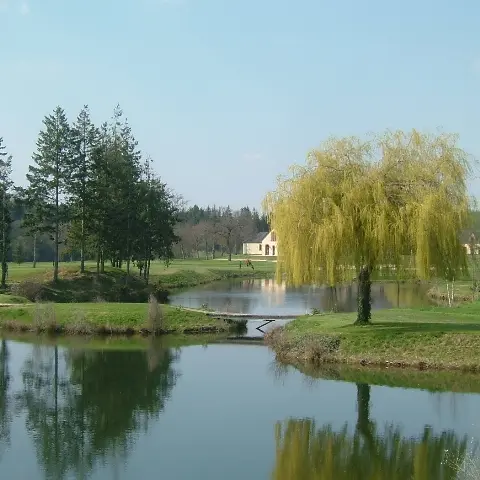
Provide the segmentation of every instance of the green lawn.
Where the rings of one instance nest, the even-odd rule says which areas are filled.
[[[0,327],[8,330],[31,331],[41,332],[45,331],[84,334],[105,333],[120,334],[151,333],[154,328],[161,333],[199,333],[226,332],[232,330],[236,326],[223,321],[214,319],[202,312],[193,312],[177,307],[165,305],[152,306],[145,303],[138,304],[132,303],[78,303],[74,304],[48,303],[39,303],[21,306],[0,307]],[[154,327],[152,323],[152,308],[158,309],[159,315],[155,320]]]
[[[171,262],[168,267],[163,262],[157,261],[152,262],[150,272],[151,276],[169,275],[181,271],[194,271],[200,273],[208,272],[209,270],[230,271],[240,271],[239,264],[241,257],[236,258],[234,257],[231,262],[225,259],[206,260],[198,259],[188,259],[186,260],[176,259]],[[42,277],[53,275],[53,267],[51,262],[38,262],[36,268],[33,268],[31,263],[21,263],[23,264],[10,263],[8,273],[8,281],[20,281],[31,278],[44,278]],[[272,261],[264,261],[252,259],[254,265],[255,271],[270,273],[274,272],[276,263]],[[79,269],[81,262],[60,262],[59,268],[73,270]],[[94,272],[96,268],[96,262],[86,262],[86,268]],[[131,273],[138,273],[138,269],[132,265]],[[251,271],[243,265],[241,270]],[[108,263],[105,268],[111,269]],[[125,264],[122,269],[125,270]]]
[[[458,368],[468,370],[480,370],[480,301],[450,308],[442,307],[411,309],[397,309],[373,311],[371,325],[359,327],[353,325],[356,314],[332,314],[302,317],[267,336],[267,341],[280,357],[290,362],[308,364],[314,363],[335,362],[406,366],[415,366],[421,368]]]

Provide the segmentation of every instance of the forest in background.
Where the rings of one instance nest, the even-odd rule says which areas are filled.
[[[256,233],[269,230],[267,218],[254,209],[245,206],[239,210],[233,210],[229,207],[220,207],[214,206],[200,207],[196,205],[190,207],[181,207],[178,212],[178,216],[174,231],[178,238],[172,249],[173,258],[214,258],[228,255],[229,251],[233,254],[241,253],[243,242],[252,238]],[[24,225],[26,208],[19,198],[12,207],[11,247],[7,260],[17,263],[33,262],[33,238]],[[69,225],[65,225],[60,234],[60,247],[59,251],[60,261],[80,261],[80,252],[74,242],[70,242]],[[38,235],[36,243],[36,261],[41,262],[53,262],[55,253],[54,248],[54,241],[46,233]],[[95,260],[94,252],[87,253],[87,260]]]

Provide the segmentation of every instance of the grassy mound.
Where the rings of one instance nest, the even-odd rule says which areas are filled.
[[[191,311],[177,307],[158,304],[154,299],[147,304],[141,303],[124,304],[120,303],[81,303],[73,304],[51,303],[39,303],[20,306],[0,307],[0,328],[13,331],[21,331],[77,334],[81,335],[98,334],[114,334],[125,335],[142,334],[147,335],[153,333],[157,334],[178,333],[182,334],[197,333],[209,333],[233,331],[237,331],[245,328],[245,322],[238,322],[232,323],[212,318],[204,313]]]
[[[126,272],[120,269],[111,268],[106,270],[104,274],[97,275],[93,270],[87,270],[84,274],[80,273],[77,267],[67,267],[60,270],[58,283],[54,283],[50,272],[44,272],[37,275],[33,275],[18,283],[11,286],[11,293],[26,298],[30,301],[42,300],[63,303],[76,303],[98,301],[121,302],[146,302],[152,289],[143,279],[137,276],[127,276]]]
[[[398,367],[435,368],[459,369],[467,371],[480,371],[480,360],[477,354],[480,348],[480,301],[453,307],[436,307],[417,309],[397,309],[374,311],[371,325],[362,327],[354,326],[355,314],[332,314],[302,317],[288,324],[285,328],[273,330],[266,335],[266,341],[273,349],[279,358],[292,363],[307,365],[311,364],[315,365],[336,362],[352,364]]]

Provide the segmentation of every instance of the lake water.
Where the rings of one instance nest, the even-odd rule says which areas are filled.
[[[333,289],[326,287],[302,287],[298,288],[288,287],[284,284],[278,285],[273,279],[246,279],[217,282],[203,285],[170,296],[170,303],[194,308],[198,308],[205,304],[216,311],[258,314],[299,315],[310,313],[313,308],[322,311],[331,311],[336,307],[337,311],[346,312],[356,311],[357,305],[356,300],[357,288],[355,284]],[[372,283],[372,308],[376,309],[398,307],[411,307],[429,304],[424,286],[416,284],[408,283],[398,285],[392,282],[383,284],[377,283]]]
[[[326,287],[303,287],[297,288],[287,287],[283,284],[279,285],[272,279],[244,279],[218,282],[196,287],[170,296],[169,303],[192,308],[199,308],[205,305],[209,308],[219,312],[279,315],[288,315],[297,316],[312,313],[312,308],[322,312],[328,311],[352,312],[357,310],[357,288],[355,284],[341,287],[334,289]],[[426,287],[418,284],[407,283],[398,285],[391,282],[382,284],[378,283],[372,283],[372,308],[377,309],[397,307],[412,307],[430,304],[426,294]],[[247,336],[262,336],[255,328],[265,322],[258,320],[250,320],[248,324]],[[276,326],[280,326],[287,322],[278,320],[263,329],[265,331]]]
[[[381,372],[340,370],[332,366],[327,370],[305,373],[276,363],[270,350],[262,345],[237,345],[225,343],[211,343],[207,345],[184,345],[185,340],[125,340],[118,342],[77,343],[64,339],[69,345],[21,342],[17,339],[3,339],[0,346],[0,470],[2,479],[118,479],[225,480],[286,479],[291,480],[450,479],[471,478],[460,472],[462,464],[477,468],[473,440],[480,439],[480,383],[477,377],[423,372]],[[428,388],[442,390],[433,394]]]

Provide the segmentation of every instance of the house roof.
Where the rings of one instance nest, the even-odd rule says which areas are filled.
[[[266,238],[269,233],[270,232],[259,232],[252,238],[247,242],[245,243],[260,243]]]

